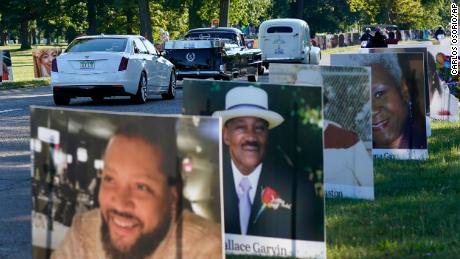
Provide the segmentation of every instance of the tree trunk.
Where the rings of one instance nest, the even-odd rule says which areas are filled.
[[[229,19],[229,10],[230,0],[220,0],[220,5],[219,22],[219,26],[222,27],[228,27]]]
[[[0,46],[4,46],[7,45],[6,38],[6,33],[4,31],[5,26],[4,25],[4,21],[2,16],[0,19]]]
[[[0,39],[0,46],[4,46],[8,45],[8,42],[7,33],[1,32]]]
[[[302,19],[305,19],[303,17],[304,3],[305,5],[304,0],[297,0],[297,1],[296,18],[304,20]]]
[[[192,0],[189,9],[189,29],[191,29],[198,28],[203,26],[202,23],[203,22],[198,15],[198,13],[197,13],[202,4],[202,0]]]
[[[96,0],[87,0],[86,4],[87,6],[88,15],[87,16],[88,27],[87,32],[88,35],[93,35],[97,34],[97,22],[96,17],[97,13],[96,6]]]
[[[25,19],[21,21],[20,26],[20,34],[21,48],[22,50],[27,49],[31,49],[31,47],[28,37],[29,39],[28,28],[28,20],[25,20]]]
[[[149,1],[147,0],[138,0],[139,11],[140,25],[140,34],[150,41],[153,42],[152,31],[152,24],[150,16]]]
[[[129,35],[135,34],[133,32],[133,18],[134,14],[131,9],[131,8],[128,7],[124,9],[124,12],[127,19],[126,26],[126,33]]]
[[[37,31],[34,27],[31,31],[32,43],[34,45],[38,44],[37,43]]]

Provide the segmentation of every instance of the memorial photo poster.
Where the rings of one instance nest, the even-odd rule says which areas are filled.
[[[121,256],[128,258],[143,258],[149,256],[160,258],[173,254],[180,258],[210,256],[214,258],[223,258],[223,213],[221,203],[221,152],[221,121],[216,118],[193,116],[158,116],[130,113],[115,113],[80,110],[31,107],[32,192],[32,258],[101,258]]]
[[[323,85],[324,125],[324,179],[326,198],[354,198],[374,200],[372,145],[372,130],[370,90],[371,76],[370,67],[355,67],[323,66],[296,64],[271,64],[271,72],[269,76],[269,82],[273,84],[318,85]]]
[[[368,51],[364,53],[419,53],[423,54],[423,65],[424,67],[423,72],[425,92],[425,113],[427,117],[426,120],[426,127],[427,137],[431,137],[431,128],[429,114],[430,116],[430,101],[431,99],[430,84],[428,76],[429,75],[428,70],[428,54],[427,50],[425,46],[419,44],[415,46],[409,47],[405,47],[405,45],[396,45],[390,44],[391,48],[374,48],[366,49],[360,52]]]
[[[371,85],[373,152],[374,157],[396,159],[419,159],[424,160],[428,158],[425,110],[425,97],[423,71],[423,53],[385,53],[379,54],[372,53],[368,54],[331,54],[331,65],[350,66],[371,66]]]
[[[32,52],[34,64],[34,74],[35,78],[50,77],[51,73],[51,69],[53,60],[59,55],[61,54],[62,50],[59,48],[44,48],[40,49],[34,49]]]
[[[450,47],[447,45],[429,45],[423,46],[419,44],[415,45],[413,44],[408,46],[404,45],[396,45],[386,49],[368,49],[369,52],[374,53],[389,53],[393,52],[400,53],[423,52],[424,56],[426,89],[426,98],[429,105],[429,117],[436,120],[459,121],[458,104],[458,99],[453,93],[460,92],[460,88],[458,88],[458,76],[452,76],[450,72]]]
[[[428,51],[428,65],[430,88],[431,108],[434,111],[430,114],[431,118],[438,120],[459,121],[459,104],[460,92],[459,75],[451,75],[451,66],[450,45],[433,45],[427,47]]]
[[[11,55],[9,50],[0,50],[2,65],[1,63],[2,70],[1,79],[0,81],[13,81],[13,75],[12,62]]]
[[[426,113],[429,114],[430,110],[430,103],[428,73],[428,55],[427,46],[419,45],[411,47],[407,47],[404,45],[400,45],[390,44],[390,48],[375,48],[361,49],[360,52],[367,51],[367,53],[423,53],[423,64],[424,68],[423,71],[425,91],[425,95]]]
[[[187,115],[210,115],[222,118],[224,218],[225,230],[225,249],[227,254],[237,254],[284,257],[311,258],[325,258],[324,205],[323,172],[323,133],[322,88],[318,86],[314,87],[301,87],[283,84],[265,84],[242,82],[231,82],[200,80],[184,80],[183,86],[184,92],[183,112]]]

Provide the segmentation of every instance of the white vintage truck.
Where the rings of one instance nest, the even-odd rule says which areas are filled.
[[[262,51],[262,61],[267,68],[269,63],[292,63],[319,64],[319,63],[321,57],[320,48],[312,45],[310,35],[310,30],[308,25],[305,21],[298,19],[285,18],[281,19],[273,19],[262,22],[259,28],[259,47]]]

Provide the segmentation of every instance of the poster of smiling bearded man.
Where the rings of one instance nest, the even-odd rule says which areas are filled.
[[[188,115],[209,115],[222,118],[224,222],[225,228],[225,249],[227,254],[238,254],[283,257],[312,258],[325,258],[323,169],[322,88],[317,86],[307,87],[279,84],[263,84],[240,82],[224,82],[204,80],[184,80],[183,112]]]
[[[146,259],[223,258],[221,197],[220,192],[220,123],[219,119],[184,116],[158,116],[56,109],[34,107],[31,111],[31,144],[33,159],[32,198],[32,258],[142,258]]]
[[[419,159],[424,160],[428,159],[426,124],[426,115],[423,53],[387,53],[377,54],[372,53],[368,54],[331,54],[331,65],[348,66],[371,66],[371,72],[372,127],[373,155],[378,158],[401,159]]]

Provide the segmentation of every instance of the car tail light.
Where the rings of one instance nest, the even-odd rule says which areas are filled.
[[[129,59],[126,57],[122,57],[120,62],[118,71],[123,71],[127,69]]]
[[[53,59],[51,68],[52,72],[58,72],[57,60],[55,59]]]

